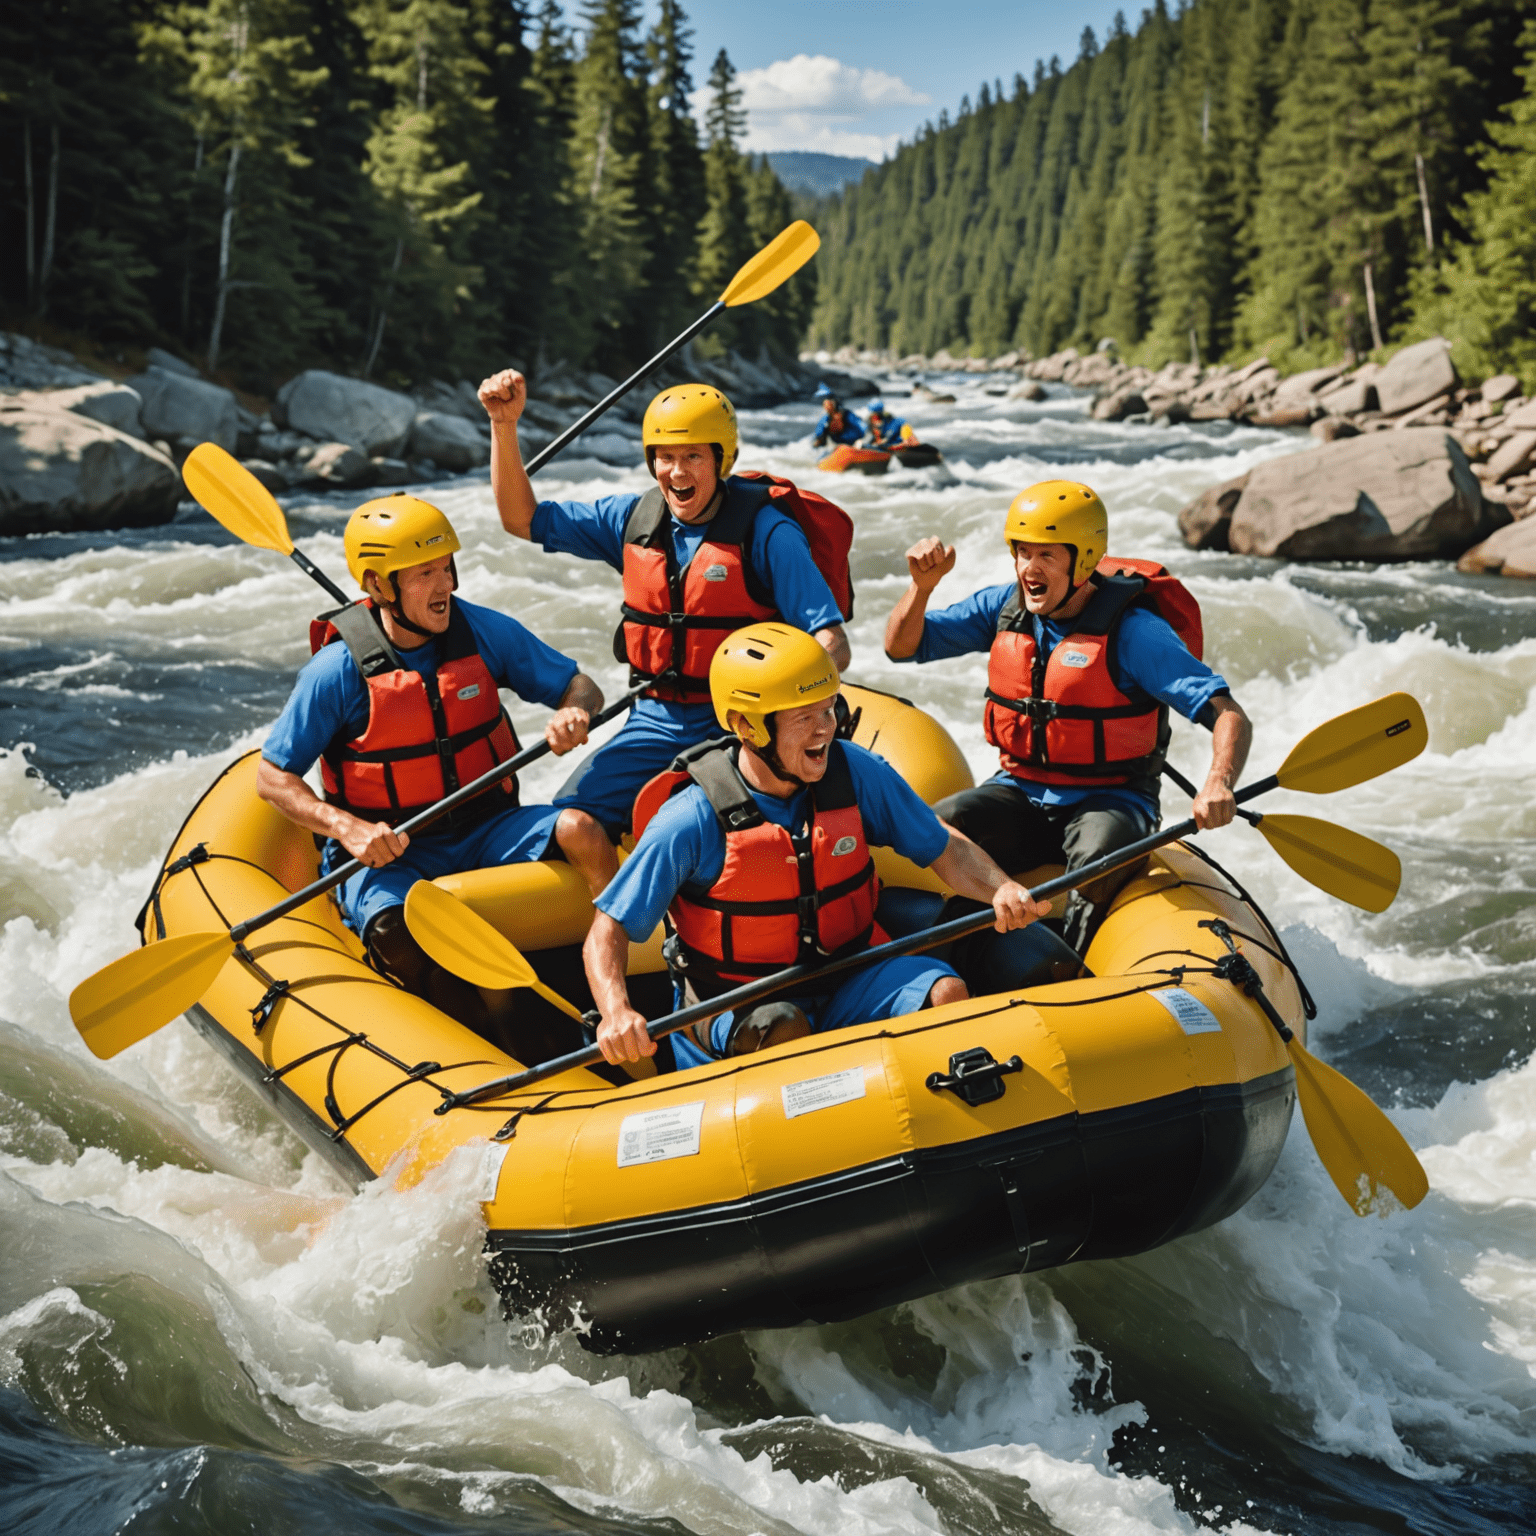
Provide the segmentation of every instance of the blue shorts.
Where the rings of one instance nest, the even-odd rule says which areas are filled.
[[[601,823],[615,842],[629,826],[635,796],[650,779],[667,768],[679,753],[701,742],[724,734],[710,705],[675,705],[653,700],[639,700],[618,734],[586,758],[562,785],[553,803],[559,808],[572,807],[586,811]]]
[[[363,869],[344,882],[338,892],[345,920],[360,935],[365,935],[370,922],[388,908],[403,905],[414,882],[477,869],[542,859],[551,844],[559,808],[548,804],[510,808],[476,826],[459,832],[430,830],[412,838],[403,856],[379,869]],[[322,868],[327,871],[346,859],[345,850],[335,841],[327,843]]]
[[[854,971],[829,993],[807,997],[791,994],[777,994],[797,1004],[809,1017],[814,1034],[859,1024],[904,1016],[921,1010],[933,986],[941,979],[958,975],[949,965],[919,954],[882,960]],[[694,1043],[685,1029],[672,1034],[675,1061],[679,1069],[702,1065],[711,1060]],[[711,1021],[708,1035],[717,1053],[725,1051],[734,1014],[728,1012]]]

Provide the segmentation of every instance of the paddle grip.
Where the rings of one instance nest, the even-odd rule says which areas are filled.
[[[727,307],[723,301],[718,301],[666,346],[526,463],[526,472],[531,476],[572,441],[586,430],[614,404],[670,356],[689,342],[712,320]]]
[[[798,982],[814,978],[818,981],[843,971],[930,949],[989,927],[996,919],[990,908],[822,965],[799,964],[666,1016],[647,1026],[653,1041],[699,1021],[748,1005]],[[1035,900],[1045,900],[1143,858],[1149,852],[1197,832],[1197,823],[1192,818],[1121,848],[1032,889]],[[553,1076],[603,1060],[600,1048],[595,1045],[552,1059],[523,1072],[452,1095],[439,1106],[436,1113],[522,1089]]]
[[[295,547],[290,553],[290,558],[309,576],[331,595],[339,604],[344,606],[349,604],[354,600],[345,593],[300,550]]]
[[[551,750],[547,740],[540,740],[505,762],[499,764],[447,797],[402,823],[396,830],[411,835],[424,830],[460,806]],[[366,866],[354,857],[268,910],[230,928],[229,937],[237,944],[252,932],[282,918],[345,881]],[[600,726],[630,706],[652,683],[649,679],[633,688],[591,718],[588,731]]]
[[[1199,797],[1197,787],[1178,770],[1170,764],[1165,762],[1162,767],[1162,772],[1178,787],[1193,799]],[[1263,817],[1259,814],[1239,808],[1236,814],[1257,827]]]

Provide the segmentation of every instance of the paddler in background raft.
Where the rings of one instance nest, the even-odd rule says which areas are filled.
[[[368,598],[320,617],[311,625],[312,654],[262,749],[257,794],[300,826],[324,839],[322,873],[350,854],[368,866],[340,886],[340,905],[378,969],[521,1059],[537,1059],[568,1042],[521,1039],[507,1022],[493,1017],[479,991],[430,961],[406,928],[402,907],[414,882],[477,868],[564,856],[598,894],[618,867],[615,852],[596,820],[580,811],[519,803],[515,778],[488,789],[433,831],[410,838],[393,827],[517,753],[518,742],[498,696],[502,687],[555,710],[543,733],[554,754],[563,754],[586,742],[589,717],[603,706],[595,681],[513,618],[458,598],[455,554],[462,546],[441,510],[413,496],[399,494],[369,502],[352,513],[343,535],[348,568]],[[317,797],[302,777],[319,761],[325,798]]]
[[[897,418],[887,411],[883,400],[876,399],[867,406],[866,433],[862,446],[889,451],[898,448],[914,436],[904,419]]]
[[[813,446],[856,445],[864,435],[866,429],[856,414],[844,408],[836,397],[824,383],[818,385],[814,398],[822,405],[824,413],[812,438]]]
[[[601,1013],[596,1040],[610,1064],[637,1060],[657,1049],[626,991],[628,945],[648,938],[665,912],[672,932],[666,950],[683,1006],[797,963],[858,952],[886,940],[874,917],[880,889],[869,846],[890,846],[965,896],[992,904],[999,933],[1022,928],[1049,911],[972,842],[950,830],[886,761],[838,736],[839,668],[810,635],[783,624],[763,623],[741,629],[716,650],[709,674],[717,722],[735,738],[697,747],[645,787],[636,803],[636,849],[601,896],[584,951],[589,984]],[[671,1037],[679,1069],[750,1052],[797,1038],[965,999],[968,988],[949,965],[920,954],[890,959],[839,975],[821,992],[800,992],[703,1023]]]
[[[1199,606],[1186,588],[1154,561],[1106,557],[1109,515],[1095,491],[1075,482],[1050,480],[1021,492],[1008,509],[1004,535],[1014,561],[1015,582],[986,588],[947,609],[925,613],[931,593],[955,564],[955,549],[929,536],[905,554],[912,583],[889,617],[884,645],[891,660],[929,662],[972,653],[990,652],[984,723],[986,739],[1000,749],[1002,769],[991,781],[938,802],[937,814],[981,845],[1005,869],[1018,871],[1060,857],[1069,871],[1149,834],[1159,823],[1159,783],[1169,740],[1170,708],[1213,731],[1211,766],[1192,808],[1200,829],[1220,828],[1235,818],[1234,786],[1251,745],[1251,724],[1224,681],[1199,659],[1203,643]],[[1081,955],[1116,894],[1138,871],[1132,865],[1073,893],[1067,908],[1063,937]]]
[[[720,390],[695,382],[661,391],[644,414],[642,437],[646,465],[657,484],[648,492],[605,496],[594,503],[537,501],[521,460],[516,424],[527,398],[523,375],[509,369],[483,382],[479,395],[493,423],[492,484],[503,527],[550,550],[607,563],[623,575],[623,600],[614,656],[629,663],[631,683],[653,682],[617,735],[589,757],[562,787],[554,804],[587,810],[617,840],[629,825],[637,790],[685,749],[717,733],[709,688],[709,665],[718,646],[739,626],[754,620],[785,619],[812,633],[838,666],[847,666],[850,652],[843,621],[853,613],[847,554],[852,542],[852,520],[835,505],[780,478],[757,473],[732,474],[739,447],[736,413]]]

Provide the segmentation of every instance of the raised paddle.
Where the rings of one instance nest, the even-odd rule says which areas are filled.
[[[353,601],[294,545],[283,511],[269,490],[242,464],[217,444],[204,442],[193,449],[182,467],[183,480],[196,501],[230,532],[248,544],[287,555],[341,605]]]
[[[1391,849],[1347,828],[1312,817],[1279,813],[1256,813],[1240,807],[1237,814],[1259,830],[1279,857],[1296,873],[1330,895],[1370,912],[1382,912],[1393,902],[1401,884],[1401,862]],[[1198,795],[1197,787],[1170,764],[1164,764],[1163,773],[1193,798]]]
[[[185,1012],[211,985],[236,947],[250,934],[286,916],[350,878],[364,867],[360,860],[351,859],[262,913],[234,925],[226,932],[202,931],[156,942],[115,961],[81,982],[70,995],[70,1013],[87,1046],[101,1059],[111,1057]],[[397,831],[415,835],[550,750],[548,742],[541,740],[401,824]],[[627,693],[591,718],[589,729],[594,729],[627,708],[648,682]]]
[[[1301,789],[1311,793],[1331,793],[1385,773],[1417,756],[1427,743],[1427,729],[1419,703],[1406,693],[1395,693],[1319,725],[1298,743],[1274,775],[1236,792],[1240,803],[1279,787]],[[863,952],[819,964],[800,963],[659,1019],[647,1027],[653,1040],[693,1023],[759,1001],[763,997],[810,978],[820,979],[854,968],[931,948],[988,927],[995,919],[989,909],[900,938]],[[1143,858],[1147,853],[1199,831],[1191,819],[1161,830],[1031,890],[1036,900],[1045,900]],[[515,1091],[602,1058],[595,1044],[515,1074],[460,1092],[444,1102],[444,1109]]]
[[[520,951],[491,924],[447,891],[424,879],[411,886],[405,905],[406,922],[413,937],[432,958],[442,964],[441,953],[451,953],[454,973],[476,986],[494,990],[529,988],[580,1023],[584,1020],[581,1010],[543,983]]]
[[[294,545],[283,511],[269,490],[244,466],[216,444],[204,443],[192,450],[183,466],[183,478],[194,499],[230,532],[248,544],[287,555],[341,605],[353,601]],[[819,236],[807,222],[797,220],[740,268],[714,305],[670,343],[534,457],[525,467],[530,475],[583,432],[659,364],[693,338],[724,309],[751,303],[770,294],[809,261],[819,247]]]
[[[663,348],[537,454],[525,466],[530,476],[583,432],[625,394],[674,353],[683,347],[725,309],[755,302],[772,293],[811,260],[821,241],[812,226],[803,220],[792,223],[738,270],[715,303]]]

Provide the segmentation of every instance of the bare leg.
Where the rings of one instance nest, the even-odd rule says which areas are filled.
[[[569,863],[586,881],[594,898],[600,894],[616,873],[618,866],[617,852],[601,825],[587,812],[568,807],[561,812],[556,822],[555,840]]]
[[[938,980],[930,990],[923,1007],[937,1007],[968,999],[970,995],[964,981],[959,976],[947,976]]]

